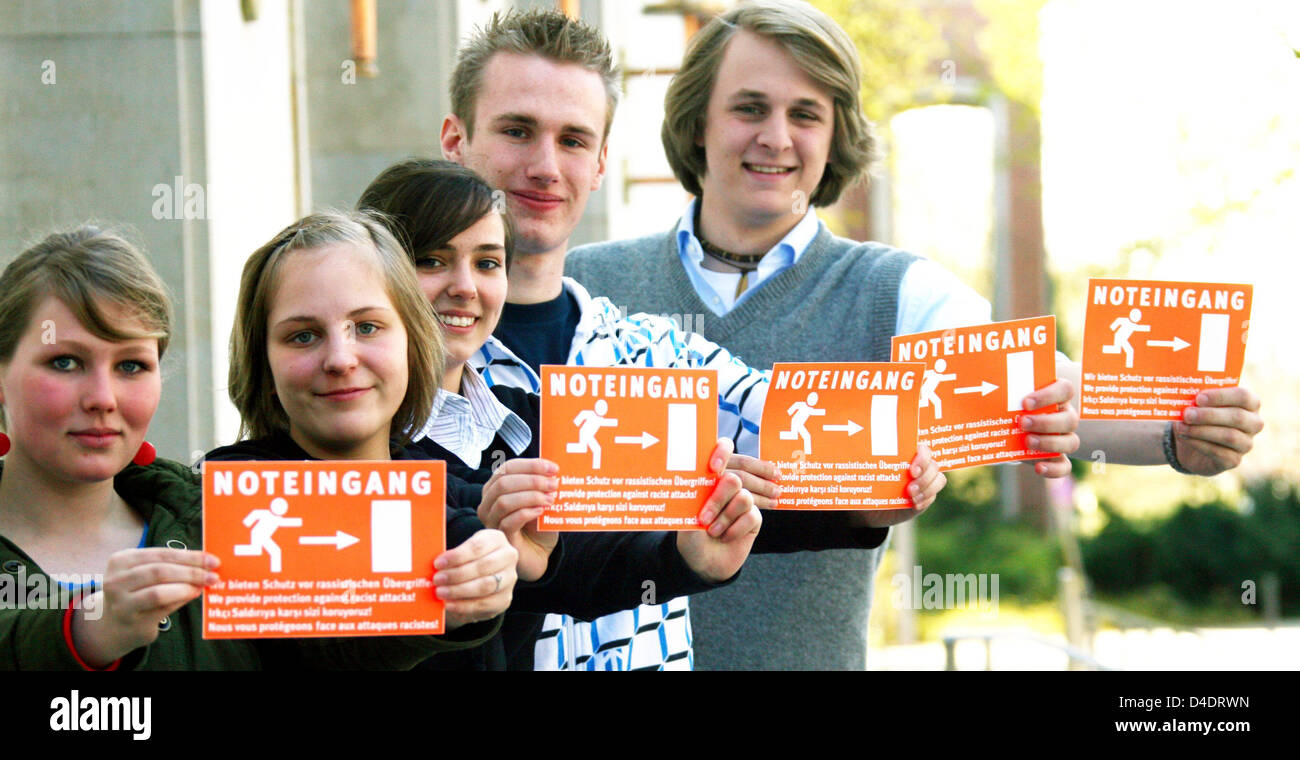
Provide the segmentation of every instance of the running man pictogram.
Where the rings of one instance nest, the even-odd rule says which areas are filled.
[[[941,383],[955,380],[957,376],[955,373],[949,374],[943,374],[947,368],[947,361],[941,357],[935,363],[934,368],[925,371],[920,389],[920,395],[919,408],[924,408],[932,404],[935,410],[934,415],[935,419],[942,419],[942,403],[936,393],[936,389]]]
[[[806,427],[807,420],[812,416],[826,416],[826,410],[817,408],[818,396],[817,392],[810,392],[804,401],[797,401],[787,409],[787,414],[791,416],[790,429],[779,433],[779,439],[784,440],[802,439],[804,454],[812,454],[811,439],[810,434]]]
[[[288,508],[288,502],[283,498],[277,497],[271,501],[270,509],[254,509],[242,520],[243,526],[250,527],[250,544],[235,545],[233,551],[236,556],[260,556],[264,551],[270,556],[271,572],[281,572],[281,550],[272,538],[276,530],[282,527],[302,527],[302,518],[285,518]]]
[[[566,444],[566,453],[583,453],[588,451],[592,452],[593,458],[592,469],[601,469],[601,447],[596,438],[601,427],[614,427],[618,426],[618,420],[604,417],[608,412],[608,404],[603,398],[596,402],[593,410],[583,410],[573,419],[573,424],[579,428],[578,435],[579,441]]]
[[[1139,324],[1142,317],[1140,309],[1135,308],[1130,311],[1129,316],[1116,318],[1109,327],[1114,333],[1112,344],[1101,348],[1102,354],[1116,354],[1122,351],[1126,358],[1126,367],[1132,368],[1134,359],[1133,348],[1129,342],[1129,338],[1136,332],[1151,332],[1151,326]]]

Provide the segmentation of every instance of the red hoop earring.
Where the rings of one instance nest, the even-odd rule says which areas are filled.
[[[138,466],[146,466],[153,463],[156,458],[156,450],[154,446],[145,440],[131,461]]]
[[[4,433],[0,431],[0,457],[2,457],[8,453],[11,447],[11,442],[8,436]]]

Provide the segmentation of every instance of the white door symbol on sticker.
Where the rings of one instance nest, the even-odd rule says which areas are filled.
[[[1226,314],[1202,314],[1198,350],[1197,371],[1208,372],[1223,372],[1226,366],[1228,339],[1230,327],[1230,316]]]
[[[412,545],[411,502],[407,500],[372,500],[371,505],[371,534],[372,572],[412,572]]]
[[[870,422],[871,426],[871,455],[876,456],[897,456],[899,451],[897,414],[899,397],[895,395],[874,395],[871,400]]]

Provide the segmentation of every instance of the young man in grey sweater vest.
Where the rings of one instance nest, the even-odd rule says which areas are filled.
[[[880,244],[852,242],[833,236],[808,207],[831,204],[864,170],[874,149],[871,127],[861,112],[859,64],[854,45],[831,19],[804,3],[766,0],[738,7],[707,25],[692,43],[666,97],[663,142],[676,177],[696,197],[674,230],[640,239],[586,246],[569,253],[565,273],[631,312],[704,314],[696,330],[758,368],[780,361],[889,361],[890,336],[991,321],[989,303],[935,264]],[[698,669],[863,669],[872,580],[881,549],[752,556],[741,579],[729,588],[692,600]],[[1255,395],[1240,387],[1211,391],[1183,423],[1116,426],[1098,422],[1078,425],[1086,450],[1105,448],[1110,462],[1170,465],[1179,471],[1210,475],[1235,466],[1262,425]],[[1025,398],[1026,409],[1067,401],[1065,413],[1024,417],[1031,447],[1064,452],[1058,433],[1073,429],[1071,400],[1080,367],[1058,356],[1058,382]],[[1069,462],[1062,458],[1035,463],[1036,472],[1052,478],[1069,474]]]

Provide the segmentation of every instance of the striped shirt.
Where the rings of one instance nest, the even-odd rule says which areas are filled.
[[[483,378],[473,368],[466,366],[462,374],[461,395],[440,388],[435,399],[432,413],[423,430],[415,436],[415,441],[426,437],[454,454],[468,466],[475,469],[479,468],[483,453],[498,434],[516,455],[525,450],[532,438],[532,433],[525,421],[499,401]]]

